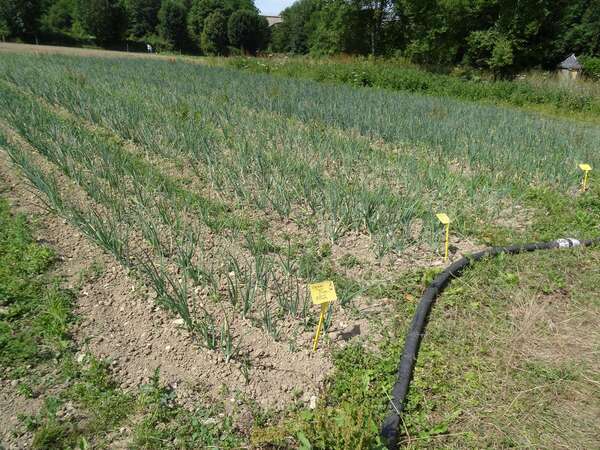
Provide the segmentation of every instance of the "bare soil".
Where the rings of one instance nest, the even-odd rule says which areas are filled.
[[[125,58],[157,58],[171,60],[184,58],[188,62],[200,62],[202,58],[196,57],[167,55],[120,51],[116,51],[91,48],[82,48],[47,45],[39,45],[19,43],[14,43],[0,42],[0,55],[4,52],[19,53],[52,54],[57,54],[79,56],[88,56],[110,58],[120,57]]]

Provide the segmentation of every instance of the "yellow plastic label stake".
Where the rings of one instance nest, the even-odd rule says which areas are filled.
[[[445,247],[444,262],[448,261],[449,239],[449,229],[451,221],[447,214],[443,213],[437,213],[436,216],[440,222],[444,225],[445,225]]]
[[[584,177],[582,183],[582,190],[583,192],[587,191],[587,187],[589,175],[589,173],[592,169],[592,167],[588,164],[579,164],[579,168],[584,172]]]
[[[332,281],[326,281],[309,285],[310,292],[313,304],[317,305],[321,305],[321,311],[318,325],[313,342],[313,351],[317,351],[318,340],[322,329],[325,316],[330,303],[338,299],[337,298],[334,285]]]

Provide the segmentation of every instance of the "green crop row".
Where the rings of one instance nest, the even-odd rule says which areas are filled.
[[[591,119],[598,119],[600,115],[600,87],[592,81],[573,83],[559,83],[555,76],[548,74],[529,73],[516,80],[490,80],[464,69],[450,75],[431,72],[405,62],[363,59],[356,58],[345,61],[337,61],[332,59],[288,58],[262,59],[237,57],[224,60],[226,65],[255,73],[265,73],[287,77],[308,79],[329,83],[342,83],[357,87],[373,87],[436,96],[440,96],[472,101],[479,101],[499,103],[521,107],[545,108],[561,114],[582,113]],[[591,79],[597,79],[596,60],[589,58],[587,73]]]

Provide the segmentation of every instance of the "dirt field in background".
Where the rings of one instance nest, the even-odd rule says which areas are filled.
[[[152,54],[136,52],[129,52],[87,48],[68,47],[58,46],[0,42],[0,56],[3,52],[20,53],[51,54],[58,54],[80,56],[87,56],[113,58],[115,57],[130,58],[157,58],[171,60],[175,58],[184,60],[190,62],[200,63],[202,58],[198,57],[175,55]]]

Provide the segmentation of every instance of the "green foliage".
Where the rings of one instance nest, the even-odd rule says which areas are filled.
[[[282,12],[284,24],[274,31],[273,50],[282,52],[322,54],[350,53],[357,54],[403,55],[415,62],[436,66],[447,66],[471,59],[477,66],[488,68],[498,75],[505,75],[524,68],[539,66],[551,68],[570,52],[598,55],[600,30],[598,14],[598,0],[559,3],[549,0],[528,0],[515,3],[505,0],[495,0],[487,2],[472,2],[433,0],[368,1],[360,0],[301,0]]]
[[[227,21],[224,15],[219,10],[210,14],[207,18],[204,25],[201,37],[201,48],[204,53],[210,55],[224,55],[227,50],[228,39],[227,30]]]
[[[187,26],[190,37],[201,47],[201,38],[205,23],[208,17],[212,14],[221,11],[223,4],[217,0],[194,0],[189,11],[187,19]]]
[[[125,9],[120,0],[77,0],[77,18],[86,32],[93,36],[97,44],[101,46],[110,46],[118,43],[122,41],[127,28],[127,17]]]
[[[58,32],[66,32],[71,30],[74,23],[76,12],[76,0],[60,0],[52,4],[42,19],[44,27],[51,31]]]
[[[125,4],[128,16],[128,32],[131,37],[136,38],[143,38],[152,35],[156,30],[158,23],[158,14],[161,7],[161,0],[126,0]]]
[[[600,81],[600,57],[592,57],[584,56],[579,59],[583,66],[583,71],[585,75],[592,79],[596,81]]]
[[[39,21],[43,11],[44,3],[40,0],[0,0],[0,22],[4,21],[9,29],[8,35],[23,39],[34,40],[39,31]]]
[[[158,15],[158,28],[160,35],[170,47],[170,48],[180,50],[186,47],[187,43],[186,20],[186,9],[183,3],[179,0],[163,0]]]
[[[9,35],[10,35],[10,31],[7,20],[5,18],[1,17],[0,18],[0,40],[4,42]]]
[[[236,11],[241,9],[251,11],[257,13],[257,11],[252,0],[193,0],[189,11],[187,21],[188,33],[192,40],[204,51],[202,47],[202,36],[206,20],[211,15],[218,12],[224,16],[226,22],[225,27],[219,29],[225,29],[225,41],[228,39],[226,30],[227,22],[232,14]],[[214,28],[209,34],[215,34]],[[223,52],[214,52],[217,54],[223,54]]]
[[[564,114],[573,113],[584,113],[583,118],[600,118],[600,99],[595,85],[591,85],[589,91],[584,89],[576,91],[550,80],[540,83],[533,81],[484,80],[477,72],[466,70],[458,70],[449,75],[434,73],[399,59],[390,60],[358,58],[340,61],[333,59],[326,60],[314,58],[266,59],[232,58],[226,63],[234,67],[260,73],[268,73],[296,78],[306,78],[324,82],[342,83],[361,87],[365,86],[396,90],[442,97],[450,97],[472,101],[486,101],[526,107],[545,107],[550,111]],[[510,71],[511,48],[498,41],[498,50],[495,43],[485,51],[471,53],[469,63],[496,69],[500,76]]]
[[[71,320],[70,309],[71,298],[53,285],[47,287],[41,275],[48,269],[54,260],[53,252],[47,247],[36,244],[29,230],[24,217],[11,215],[6,201],[0,200],[0,362],[4,367],[34,361],[43,361],[54,356],[65,348],[68,335],[68,326]]]
[[[244,53],[254,54],[265,46],[268,41],[268,25],[265,19],[259,16],[256,12],[243,9],[234,12],[228,19],[227,28],[228,36],[230,45],[240,49]]]

